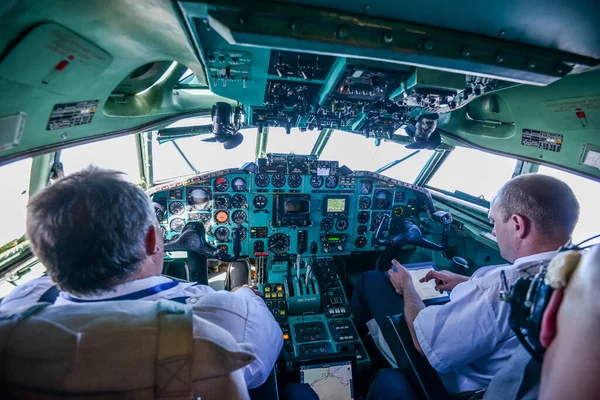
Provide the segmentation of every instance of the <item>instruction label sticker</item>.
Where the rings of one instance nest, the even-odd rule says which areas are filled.
[[[56,104],[53,109],[46,129],[48,131],[67,128],[91,123],[99,102],[99,100],[92,100],[73,103]]]
[[[542,103],[541,108],[541,114],[548,123],[554,129],[561,131],[570,130],[597,129],[600,119],[600,96],[588,96],[582,97],[558,100]]]
[[[521,144],[525,146],[532,147],[555,152],[559,152],[562,146],[563,140],[563,135],[547,132],[535,130],[527,129],[522,129],[522,137]]]

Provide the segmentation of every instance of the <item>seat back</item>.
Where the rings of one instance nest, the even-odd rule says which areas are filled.
[[[413,341],[408,325],[402,313],[394,316],[387,316],[388,324],[382,328],[382,332],[398,364],[398,366],[407,376],[416,393],[422,398],[428,400],[444,400],[450,398],[440,377],[436,370],[430,365],[426,357],[419,353],[415,347]]]
[[[194,315],[188,306],[165,300],[153,301],[128,301],[56,306],[40,303],[8,313],[0,314],[0,380],[4,398],[34,399],[129,399],[186,400],[199,397],[203,399],[249,399],[242,368],[254,359],[250,348],[237,344],[232,336],[223,329]]]

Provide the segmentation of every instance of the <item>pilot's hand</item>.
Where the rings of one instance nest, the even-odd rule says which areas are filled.
[[[441,293],[444,291],[451,291],[460,283],[468,281],[468,277],[461,275],[448,271],[439,271],[431,270],[424,277],[420,279],[420,282],[428,282],[433,279],[435,279],[435,289]]]
[[[388,269],[388,273],[390,277],[390,280],[395,289],[398,294],[403,295],[406,285],[412,285],[412,279],[407,269],[401,265],[396,259],[392,260],[393,268]]]

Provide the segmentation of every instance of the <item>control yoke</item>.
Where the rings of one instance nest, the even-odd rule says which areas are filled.
[[[165,251],[183,251],[194,252],[208,257],[214,259],[227,262],[232,262],[237,260],[241,251],[240,231],[239,228],[232,228],[233,244],[233,255],[228,254],[226,251],[211,246],[206,240],[206,233],[203,223],[196,221],[186,223],[179,237],[176,239],[166,243],[164,247]]]
[[[390,218],[389,214],[384,215],[378,227],[373,241],[380,246],[400,246],[410,244],[436,251],[442,251],[446,249],[448,235],[452,219],[451,214],[443,211],[439,211],[433,214],[433,219],[443,224],[444,228],[442,236],[442,244],[437,244],[423,238],[421,231],[418,226],[408,220],[403,220],[399,225],[400,232],[396,234],[391,235],[386,238],[383,237],[385,228]]]

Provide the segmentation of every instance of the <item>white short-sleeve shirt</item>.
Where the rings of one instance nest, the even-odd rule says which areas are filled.
[[[504,270],[509,288],[522,273],[517,270],[529,264],[535,264],[540,261],[550,259],[555,252],[545,252],[517,259],[513,265],[503,265],[480,268],[468,281],[455,286],[450,295],[450,302],[443,305],[431,306],[421,310],[414,322],[415,332],[420,345],[429,362],[439,373],[448,392],[453,394],[486,388],[492,378],[503,366],[520,344],[509,325],[510,304],[500,300],[500,292],[505,288],[499,271]]]

